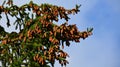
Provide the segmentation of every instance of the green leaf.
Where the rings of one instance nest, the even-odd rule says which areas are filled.
[[[60,60],[65,60],[65,58],[59,57]]]
[[[93,30],[93,28],[87,28],[87,32],[92,32]]]

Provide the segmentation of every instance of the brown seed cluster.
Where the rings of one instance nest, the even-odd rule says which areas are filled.
[[[67,23],[69,19],[68,15],[71,14],[77,14],[75,13],[79,12],[78,5],[76,8],[68,10],[63,7],[61,7],[54,5],[47,4],[37,5],[32,2],[28,3],[30,4],[23,5],[25,6],[15,8],[16,11],[19,10],[18,12],[18,16],[20,13],[20,15],[23,19],[22,20],[26,22],[23,22],[24,27],[23,28],[19,33],[9,33],[9,35],[8,35],[1,40],[2,44],[9,44],[14,45],[15,48],[16,46],[16,44],[20,44],[19,48],[13,50],[16,50],[16,54],[17,53],[21,52],[24,56],[25,55],[28,53],[29,56],[30,51],[34,53],[31,56],[32,56],[32,60],[33,60],[41,65],[43,65],[47,64],[47,62],[51,63],[53,66],[55,62],[55,60],[58,60],[61,65],[65,65],[68,64],[68,61],[65,59],[70,56],[69,55],[61,49],[61,45],[63,49],[65,45],[68,46],[70,46],[70,41],[80,42],[80,38],[84,39],[91,35],[91,32],[86,31],[82,32],[78,31],[78,30],[75,24],[73,25],[68,25],[68,23]],[[4,12],[11,15],[12,13],[13,12],[9,12],[13,10],[5,8],[1,6],[0,7],[0,15],[2,11],[3,12]],[[66,21],[67,22],[60,25],[57,25],[53,23],[54,21],[57,22],[60,20],[58,19],[65,19]],[[27,9],[32,12],[34,17],[28,17],[29,16],[31,16],[24,11]],[[15,16],[17,19],[18,22],[21,18],[18,18],[16,14],[14,15],[14,14],[12,16]],[[20,50],[20,52],[18,49],[22,49],[24,50]],[[25,57],[24,59],[25,59],[29,60]],[[11,1],[10,3],[7,4],[11,4]],[[24,19],[28,18],[27,19],[27,20]],[[20,25],[19,23],[18,25]],[[4,53],[3,51],[2,53]],[[26,16],[27,14],[27,17]]]
[[[41,56],[37,54],[36,54],[33,59],[35,60],[33,61],[36,61],[41,64],[44,65],[45,64],[45,60],[47,60]]]

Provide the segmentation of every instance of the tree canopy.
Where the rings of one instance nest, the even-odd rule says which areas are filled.
[[[23,6],[16,6],[18,5],[14,4],[13,3],[14,0],[7,0],[9,1],[4,1],[2,5],[0,7],[0,19],[4,18],[1,16],[4,14],[5,14],[7,21],[6,20],[6,24],[9,28],[11,25],[10,17],[11,18],[15,18],[14,24],[16,26],[15,29],[19,29],[19,32],[6,32],[4,29],[4,27],[0,26],[0,61],[2,62],[2,66],[5,67],[9,66],[12,67],[19,67],[23,66],[30,67],[50,67],[50,66],[54,67],[54,64],[57,60],[62,66],[70,63],[65,59],[70,56],[66,53],[68,52],[63,51],[65,45],[66,46],[70,47],[70,41],[79,42],[80,42],[80,39],[84,39],[93,33],[92,32],[93,28],[86,29],[88,30],[86,31],[78,31],[78,29],[76,26],[76,24],[70,25],[68,24],[68,20],[71,18],[67,15],[73,14],[73,15],[78,13],[80,11],[79,9],[80,5],[76,5],[75,8],[71,9],[66,9],[63,7],[55,5],[44,3],[46,4],[37,5],[39,4],[34,3],[34,1],[31,1],[27,4],[21,5]],[[55,23],[59,22],[60,19],[65,19],[63,20],[67,21],[60,25],[55,24]],[[2,22],[0,22],[0,23],[4,23]]]

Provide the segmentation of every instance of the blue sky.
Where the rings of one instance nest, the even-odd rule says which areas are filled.
[[[56,5],[63,6],[66,8],[74,8],[76,4],[80,4],[82,5],[80,9],[81,10],[78,14],[73,16],[73,15],[70,16],[71,18],[69,22],[71,24],[77,24],[78,29],[82,31],[85,30],[86,30],[87,27],[92,27],[94,28],[93,33],[93,35],[84,40],[82,40],[82,38],[80,43],[76,43],[72,42],[70,47],[65,47],[65,49],[64,50],[69,53],[70,57],[69,59],[68,57],[69,63],[66,67],[120,67],[120,33],[119,29],[120,23],[120,4],[120,0],[34,0],[35,2],[39,4],[42,3],[48,3]],[[16,4],[22,5],[21,4],[29,2],[31,0],[25,0],[27,1],[21,0],[13,0],[15,1],[15,5]],[[10,29],[6,28],[6,31],[12,31],[14,30],[12,26]],[[62,67],[57,63],[56,62],[55,67]],[[0,25],[4,25],[4,27],[5,27],[4,23],[1,23],[0,24]],[[0,21],[0,22],[4,21],[2,20]]]

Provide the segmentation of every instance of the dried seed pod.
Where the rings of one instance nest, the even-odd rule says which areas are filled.
[[[29,37],[33,36],[31,34],[31,30],[28,30],[27,33],[28,37]]]
[[[57,29],[57,32],[60,33],[60,29]]]
[[[51,46],[49,49],[50,54],[51,53],[53,52],[53,48]]]
[[[38,60],[39,63],[42,63],[43,59],[42,57],[39,57]]]
[[[56,32],[54,32],[54,36],[56,36]]]
[[[43,30],[38,30],[37,32],[39,35],[42,31]]]
[[[2,40],[2,44],[7,44],[7,40]]]
[[[50,31],[50,36],[53,35],[52,31]]]
[[[42,46],[42,50],[44,50],[44,46]]]
[[[55,48],[58,49],[59,49],[59,45],[55,45]]]
[[[3,55],[6,50],[4,48],[1,53],[2,53]]]
[[[39,57],[38,53],[36,56],[36,59],[40,58]]]
[[[47,35],[46,31],[43,35],[43,37],[46,37]]]
[[[19,39],[21,40],[23,36],[23,34],[20,34]]]
[[[47,52],[45,50],[44,53],[45,57],[47,54]]]
[[[51,60],[52,58],[50,54],[48,58],[51,62]]]
[[[44,63],[44,59],[42,62],[42,65],[44,65],[45,61]]]
[[[83,32],[82,36],[84,40],[86,37],[88,37],[88,33],[87,32]]]
[[[33,58],[34,62],[35,61],[37,60],[35,55]]]
[[[49,41],[51,41],[52,43],[53,38],[51,37],[49,37]]]
[[[38,11],[39,9],[39,7],[34,5],[33,8],[34,10]]]
[[[73,36],[73,30],[70,30],[70,32]]]

